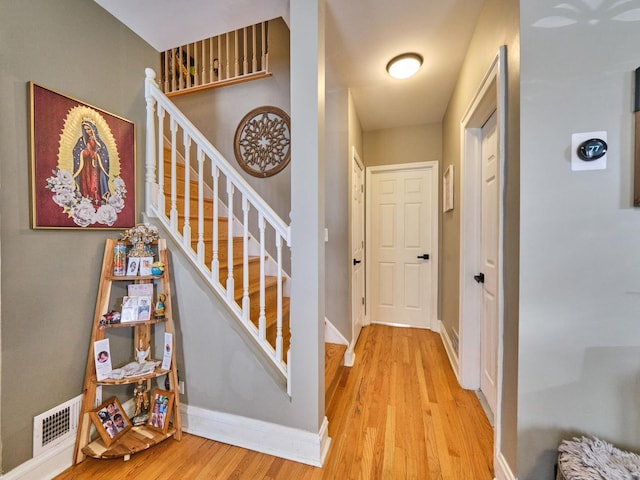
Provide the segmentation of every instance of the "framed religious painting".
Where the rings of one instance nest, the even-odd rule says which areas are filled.
[[[30,137],[31,227],[37,229],[125,229],[135,225],[136,216],[135,193],[135,127],[132,122],[36,84],[29,81]]]

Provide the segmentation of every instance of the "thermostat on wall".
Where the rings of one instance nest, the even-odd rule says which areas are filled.
[[[572,134],[571,153],[571,167],[573,171],[596,170],[606,169],[606,162],[608,145],[607,144],[607,131],[597,131],[595,132],[587,132]]]

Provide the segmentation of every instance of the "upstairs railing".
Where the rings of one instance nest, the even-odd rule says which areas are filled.
[[[236,83],[269,76],[268,29],[268,22],[263,22],[254,25],[161,52],[161,62],[162,68],[160,85],[165,93],[170,96],[182,93]]]
[[[145,96],[147,105],[145,198],[147,214],[159,220],[229,308],[246,331],[257,343],[289,384],[290,359],[283,342],[283,321],[283,300],[289,289],[287,276],[283,270],[284,248],[290,256],[290,227],[276,214],[206,138],[201,134],[178,108],[162,93],[155,80],[155,71],[146,68]],[[274,345],[266,339],[267,278],[271,279],[269,296],[271,307],[270,318],[276,318],[276,332]],[[253,268],[254,273],[259,267],[259,303],[252,302],[249,296],[250,283],[256,284],[255,279],[249,279],[250,260],[260,265]],[[234,261],[241,266],[241,274],[234,275]],[[266,245],[273,246],[274,253],[270,256]],[[168,130],[168,145],[164,136]],[[275,289],[272,281],[275,276],[276,282]],[[238,292],[243,292],[240,302]]]

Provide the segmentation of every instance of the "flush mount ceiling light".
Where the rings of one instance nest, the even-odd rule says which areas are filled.
[[[405,79],[410,77],[417,73],[423,62],[423,57],[416,53],[405,53],[395,57],[388,62],[386,69],[393,78],[400,79]]]

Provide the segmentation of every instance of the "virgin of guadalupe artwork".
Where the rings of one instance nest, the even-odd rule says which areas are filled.
[[[135,177],[134,126],[129,122],[113,115],[30,83],[32,124],[32,228],[126,228],[135,224],[135,197],[134,193]]]

